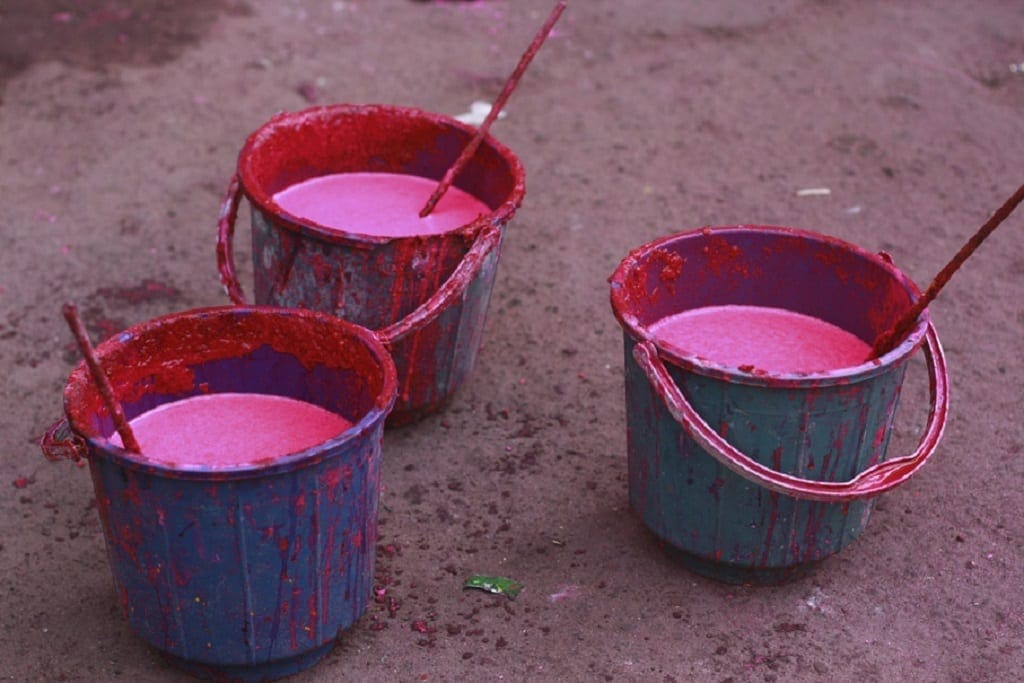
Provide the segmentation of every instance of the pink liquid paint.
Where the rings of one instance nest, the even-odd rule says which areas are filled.
[[[161,405],[132,419],[130,425],[146,459],[179,468],[193,466],[218,468],[262,462],[307,449],[339,435],[352,425],[339,415],[313,404],[281,396],[249,393],[221,393],[196,396]],[[116,431],[109,439],[118,446],[123,445]]]
[[[648,328],[656,343],[683,355],[700,357],[720,365],[748,370],[749,366],[769,373],[806,373],[826,371],[863,364],[870,351],[870,345],[846,330],[817,318],[778,308],[735,305],[696,308],[662,318]]]
[[[320,176],[293,185],[275,194],[272,199],[286,212],[326,227],[358,234],[393,237],[440,234],[470,224],[480,216],[491,214],[491,208],[462,189],[451,187],[430,214],[421,218],[419,213],[437,185],[437,181],[413,175],[357,172]]]

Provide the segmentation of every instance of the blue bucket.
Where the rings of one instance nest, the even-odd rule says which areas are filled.
[[[96,350],[129,419],[167,402],[201,394],[228,392],[275,394],[309,402],[340,414],[353,424],[345,433],[306,450],[257,464],[232,467],[177,469],[116,447],[108,439],[115,430],[111,418],[83,363],[73,371],[64,392],[65,418],[44,437],[43,450],[50,457],[85,457],[89,462],[117,593],[132,630],[183,669],[201,677],[250,681],[270,680],[305,669],[327,654],[340,634],[362,616],[373,587],[382,423],[396,398],[395,365],[374,334],[326,314],[281,309],[232,307],[196,310],[155,319],[129,329],[101,344]]]
[[[670,236],[636,249],[624,259],[610,280],[612,308],[624,331],[629,489],[630,506],[681,563],[704,575],[733,583],[776,583],[796,575],[854,541],[867,525],[874,497],[906,481],[926,463],[941,438],[948,410],[947,371],[939,339],[925,311],[907,338],[883,357],[848,368],[813,374],[772,374],[748,367],[728,367],[659,346],[650,336],[648,326],[667,316],[703,306],[738,305],[777,307],[819,318],[853,333],[869,344],[896,321],[919,296],[919,291],[888,259],[827,236],[788,228],[741,226],[698,230]],[[931,404],[927,427],[916,450],[908,456],[886,459],[886,450],[907,364],[913,352],[924,345],[931,381]]]
[[[484,325],[507,225],[525,196],[525,172],[516,155],[488,135],[454,183],[490,207],[492,212],[461,228],[437,235],[386,237],[349,232],[289,214],[274,201],[274,194],[300,181],[333,173],[388,172],[440,180],[473,136],[475,129],[448,117],[411,108],[376,105],[338,104],[279,114],[251,134],[239,154],[237,173],[229,184],[218,225],[217,261],[222,282],[232,302],[246,304],[236,272],[232,247],[237,214],[243,197],[251,203],[254,286],[256,304],[324,311],[377,331],[395,359],[400,392],[388,420],[389,427],[411,423],[440,409],[469,378],[483,338]]]

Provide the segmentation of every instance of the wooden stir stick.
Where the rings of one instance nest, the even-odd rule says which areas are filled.
[[[112,387],[100,364],[85,328],[79,316],[76,305],[69,302],[62,307],[62,312],[76,340],[79,349],[84,357],[92,377],[109,412],[113,419],[116,430],[120,436],[125,449],[134,453],[140,453],[141,449],[130,426],[127,421],[121,404],[114,395]]]
[[[522,56],[518,64],[495,101],[485,119],[459,156],[445,174],[418,215],[422,218],[430,214],[451,185],[454,179],[474,154],[488,132],[491,125],[497,117],[528,66],[540,48],[567,5],[566,0],[561,0],[554,8],[546,21]]]
[[[868,356],[868,360],[880,357],[892,349],[913,327],[922,311],[930,304],[960,266],[980,245],[1014,210],[1024,199],[1024,185],[1022,185],[981,227],[963,246],[938,274],[925,292],[903,316],[893,326],[877,337]]]

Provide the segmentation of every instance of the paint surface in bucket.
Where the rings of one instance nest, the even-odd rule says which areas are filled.
[[[163,404],[132,419],[130,423],[146,459],[179,468],[194,466],[213,468],[268,462],[285,455],[302,451],[339,435],[352,425],[339,415],[311,403],[277,395],[250,393],[217,393],[196,396]],[[118,446],[123,445],[116,431],[109,439]]]
[[[437,184],[434,180],[414,175],[391,173],[356,172],[324,175],[291,185],[273,196],[273,200],[287,212],[325,227],[339,229],[358,234],[395,237],[440,234],[470,224],[481,216],[491,214],[491,208],[472,195],[456,187],[451,187],[431,213],[423,219],[418,215]]]
[[[815,317],[775,307],[742,305],[721,305],[699,307],[664,317],[650,325],[649,330],[655,342],[687,355],[695,356],[726,366],[745,369],[751,366],[759,371],[784,373],[806,373],[831,370],[860,365],[868,356],[871,347],[855,335],[837,326]]]

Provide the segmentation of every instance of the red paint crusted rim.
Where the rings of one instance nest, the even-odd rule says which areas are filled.
[[[397,372],[389,352],[374,333],[362,327],[327,314],[309,310],[254,306],[224,306],[189,310],[152,319],[126,329],[97,346],[96,353],[101,362],[108,356],[121,353],[129,339],[143,339],[150,343],[140,343],[144,353],[159,352],[151,338],[167,332],[187,321],[211,322],[246,316],[257,316],[282,319],[303,319],[335,329],[338,335],[352,340],[368,353],[371,360],[381,371],[380,389],[375,393],[372,407],[342,434],[312,447],[274,460],[267,464],[246,464],[235,467],[201,468],[178,468],[149,460],[139,455],[118,447],[96,432],[90,423],[90,406],[96,404],[91,395],[97,393],[83,361],[74,368],[64,390],[64,407],[68,422],[73,432],[90,443],[91,449],[122,466],[170,478],[224,480],[270,475],[317,463],[338,446],[361,436],[383,423],[397,398]],[[213,337],[208,344],[199,345],[195,351],[196,359],[201,358],[207,347],[222,344],[255,348],[268,344],[274,346],[273,338],[236,340]],[[118,367],[105,368],[115,384]],[[310,346],[317,346],[321,340],[311,339]],[[121,374],[130,374],[131,370],[121,368]],[[172,384],[176,379],[171,371],[169,380]]]
[[[481,145],[493,149],[506,164],[514,179],[513,187],[505,201],[487,216],[465,227],[425,238],[421,236],[394,237],[362,234],[327,227],[310,220],[289,214],[276,203],[263,185],[255,179],[253,161],[256,151],[282,129],[292,129],[298,124],[320,117],[360,116],[369,117],[376,115],[409,117],[428,121],[440,128],[453,128],[464,132],[469,141],[476,129],[450,117],[413,108],[374,104],[336,104],[277,114],[248,137],[238,156],[238,173],[244,194],[252,204],[282,227],[323,241],[367,246],[399,240],[422,240],[458,233],[474,236],[487,221],[500,227],[510,221],[522,203],[525,195],[525,169],[512,151],[489,134],[484,139]]]
[[[612,311],[624,331],[637,342],[648,340],[653,342],[647,330],[631,312],[632,301],[627,284],[627,279],[638,263],[654,251],[677,240],[698,236],[724,236],[740,233],[778,234],[830,245],[850,251],[874,263],[885,270],[907,290],[913,302],[921,296],[920,290],[902,271],[880,256],[843,240],[819,233],[790,227],[754,225],[704,227],[668,235],[634,249],[624,258],[609,279]],[[822,373],[791,373],[747,372],[736,367],[721,365],[700,357],[681,355],[662,345],[655,343],[661,357],[686,370],[706,376],[742,384],[785,388],[849,384],[870,378],[908,357],[923,343],[930,317],[926,308],[908,336],[882,357],[855,366]]]

